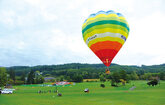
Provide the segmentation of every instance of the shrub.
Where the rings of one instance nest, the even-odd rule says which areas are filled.
[[[24,81],[18,80],[16,80],[15,83],[15,85],[20,85],[24,84]]]
[[[104,84],[100,84],[100,87],[104,88],[106,86]]]
[[[155,79],[147,83],[150,87],[151,84],[152,86],[156,86],[158,84],[158,80]]]

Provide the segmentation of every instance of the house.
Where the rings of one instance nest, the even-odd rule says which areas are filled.
[[[56,78],[52,77],[45,77],[44,80],[46,82],[50,82],[54,80]]]

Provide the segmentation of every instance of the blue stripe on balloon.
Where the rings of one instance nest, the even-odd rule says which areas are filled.
[[[102,11],[99,11],[96,13],[90,15],[84,22],[85,23],[86,22],[88,18],[92,18],[100,14],[106,14],[104,15],[114,14],[118,15],[120,17],[124,17],[121,13],[117,13],[112,10],[106,11],[100,10]]]

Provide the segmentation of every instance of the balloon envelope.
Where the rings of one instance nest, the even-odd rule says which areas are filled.
[[[121,13],[115,13],[115,12],[111,10],[109,11],[100,11],[94,14],[92,14],[87,18],[83,24],[82,29],[83,38],[85,42],[88,46],[95,54],[107,67],[110,66],[111,63],[113,59],[120,49],[125,42],[128,36],[129,32],[129,26],[126,20]]]

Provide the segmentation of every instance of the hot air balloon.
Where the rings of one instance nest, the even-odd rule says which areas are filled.
[[[83,38],[88,47],[92,50],[99,59],[103,62],[105,66],[109,67],[113,59],[121,48],[127,39],[129,32],[129,26],[126,20],[122,14],[121,13],[117,13],[112,10],[108,11],[100,11],[94,14],[92,14],[87,18],[83,24],[82,29]]]

